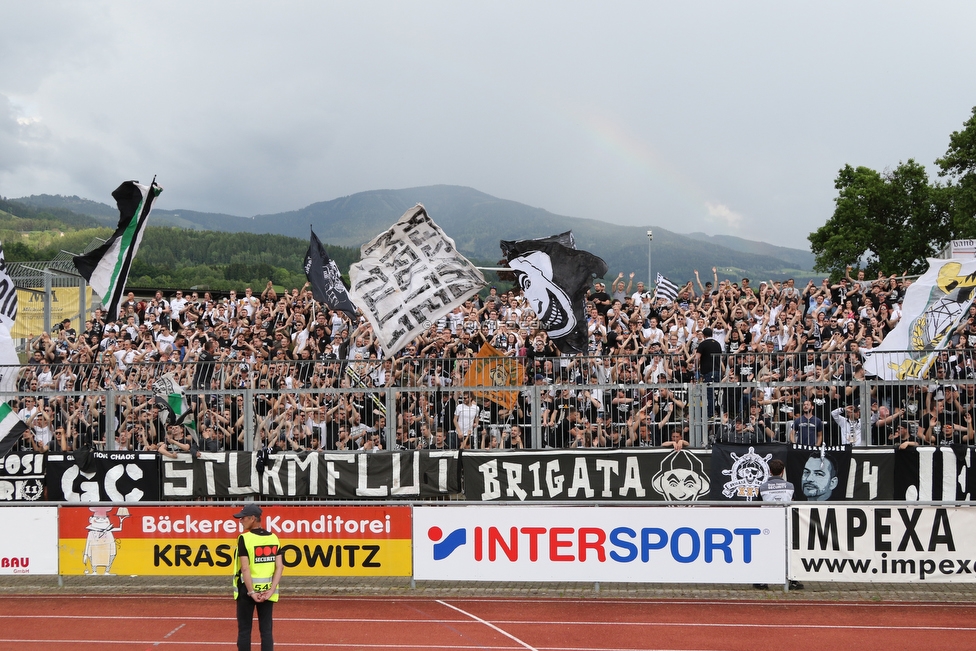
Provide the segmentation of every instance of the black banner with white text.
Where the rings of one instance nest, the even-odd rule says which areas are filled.
[[[13,501],[37,501],[42,498],[45,478],[45,457],[44,453],[26,452],[10,452],[0,462],[0,502]]]
[[[86,450],[78,453],[62,453],[48,454],[46,480],[49,501],[90,502],[131,502],[159,500],[159,455],[155,453],[135,452],[102,452]]]
[[[708,499],[710,452],[702,450],[635,449],[604,451],[491,452],[465,451],[462,455],[465,499],[472,501],[628,500],[657,501],[695,501]]]
[[[257,468],[257,454],[244,452],[220,453],[201,453],[196,459],[182,453],[177,459],[164,459],[162,465],[162,494],[164,499],[245,497],[249,496],[271,499],[287,498],[356,499],[405,497],[410,498],[431,497],[461,492],[457,452],[415,451],[356,453],[348,452],[332,453],[314,452],[273,454],[269,456],[263,468]]]

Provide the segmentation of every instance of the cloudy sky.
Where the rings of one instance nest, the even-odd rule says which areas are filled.
[[[362,191],[439,184],[462,185],[561,214],[688,232],[726,233],[805,249],[807,236],[832,213],[836,172],[846,163],[882,169],[912,158],[931,166],[976,105],[975,2],[947,2],[509,2],[110,2],[0,2],[0,196],[15,197],[36,193],[73,194],[110,203],[110,192],[124,179],[157,177],[166,190],[159,207],[251,215],[284,211]]]

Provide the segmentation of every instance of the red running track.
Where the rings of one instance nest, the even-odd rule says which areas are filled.
[[[970,650],[976,648],[976,604],[765,602],[531,599],[329,598],[284,598],[275,608],[276,649],[324,649],[332,651],[387,650],[600,651],[694,650],[701,651],[748,651],[810,649],[871,651]],[[162,651],[235,648],[236,628],[232,598],[211,597],[65,596],[4,596],[0,650]],[[259,648],[255,624],[252,648]]]

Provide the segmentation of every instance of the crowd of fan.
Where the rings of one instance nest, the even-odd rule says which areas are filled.
[[[719,281],[714,267],[711,280],[703,284],[698,272],[670,301],[619,275],[608,289],[598,281],[586,297],[588,351],[567,355],[536,326],[535,314],[518,289],[476,296],[438,320],[394,357],[385,356],[365,317],[352,318],[313,301],[308,286],[278,295],[270,282],[258,296],[250,288],[215,299],[209,292],[181,292],[142,299],[129,293],[115,320],[96,309],[79,337],[69,322],[29,340],[29,362],[20,375],[21,399],[12,401],[30,427],[22,445],[39,452],[105,446],[116,449],[155,450],[165,455],[245,448],[244,389],[253,389],[254,446],[280,450],[340,450],[670,446],[689,445],[689,385],[700,381],[727,385],[708,390],[708,440],[912,445],[971,441],[975,377],[969,339],[976,334],[976,305],[967,315],[933,369],[931,384],[866,385],[862,359],[898,323],[908,279],[882,276],[868,282],[863,275],[797,287],[792,279],[782,282]],[[522,363],[526,375],[511,410],[459,388],[473,358],[485,343]],[[167,373],[192,393],[194,430],[173,422],[173,415],[153,397],[154,381]],[[429,391],[396,393],[395,417],[388,422],[382,387],[426,387]],[[532,441],[531,385],[540,385],[540,441]],[[861,439],[861,390],[870,389],[870,441]],[[114,413],[107,414],[109,389],[114,391]],[[589,385],[630,385],[620,389],[584,388]]]

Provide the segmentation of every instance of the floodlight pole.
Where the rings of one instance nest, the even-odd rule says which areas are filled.
[[[651,257],[651,244],[653,240],[653,231],[649,229],[647,230],[648,244],[648,279],[647,290],[650,292],[653,284],[652,270]]]

